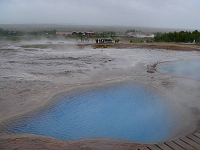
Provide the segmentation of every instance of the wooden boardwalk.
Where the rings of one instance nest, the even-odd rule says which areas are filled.
[[[136,148],[139,150],[200,150],[200,131],[192,134],[186,135],[188,136],[181,137],[177,139],[174,139],[174,140],[162,143],[149,145],[143,146]]]

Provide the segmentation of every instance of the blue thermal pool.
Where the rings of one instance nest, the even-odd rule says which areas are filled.
[[[81,87],[67,92],[58,99],[53,101],[47,106],[41,109],[23,116],[14,119],[0,128],[0,134],[5,134],[28,133],[49,136],[67,140],[72,140],[84,138],[112,138],[125,140],[129,140],[137,142],[152,142],[161,141],[169,138],[177,130],[180,116],[177,116],[176,108],[171,100],[155,88],[137,82],[129,81],[125,81],[121,82],[113,83],[94,87]]]
[[[185,77],[187,77],[195,79],[200,80],[200,61],[199,59],[197,60],[187,60],[175,62],[167,63],[163,64],[159,66],[159,69],[162,70],[172,73]]]

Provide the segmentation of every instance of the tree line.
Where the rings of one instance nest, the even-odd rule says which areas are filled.
[[[192,32],[188,31],[190,32],[187,31],[173,32],[166,33],[162,34],[160,33],[156,34],[155,38],[154,36],[154,41],[157,42],[182,42],[187,43],[198,42],[199,44],[200,40],[200,32],[196,30]]]
[[[155,36],[153,41],[158,42],[178,42],[191,43],[195,41],[196,43],[200,43],[200,32],[196,30],[192,32],[188,31],[185,31],[164,33],[164,34],[159,32],[155,34],[157,36]],[[0,28],[0,38],[3,37],[13,37],[32,36],[37,38],[38,37],[48,37],[50,36],[55,38],[57,37],[56,32],[56,30],[51,30],[33,31],[28,31],[30,32],[24,31],[11,31]],[[91,36],[93,37],[117,37],[117,36],[116,32],[110,31],[106,31],[102,32],[95,32],[95,34]],[[131,30],[127,30],[126,33],[130,32],[134,32],[137,30],[132,29]],[[73,37],[73,35],[70,35],[70,37]]]
[[[56,30],[49,30],[35,31],[28,32],[22,31],[13,31],[5,30],[1,28],[0,29],[0,36],[20,36],[29,35],[36,36],[51,35],[56,35]]]
[[[29,35],[37,37],[40,36],[56,36],[56,32],[58,31],[54,30],[49,30],[33,31],[13,31],[5,30],[1,28],[0,29],[0,37],[16,36],[27,36]],[[94,32],[96,33],[92,36],[101,37],[115,37],[117,33],[113,31],[104,31],[100,32]],[[73,34],[68,36],[83,36],[83,34],[81,33],[79,34]]]

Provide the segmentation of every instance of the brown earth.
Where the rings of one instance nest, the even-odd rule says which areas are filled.
[[[126,43],[122,42],[124,43],[118,43],[112,44],[114,43],[108,44],[94,44],[93,47],[96,48],[117,48],[121,49],[132,48],[140,48],[157,49],[162,49],[171,50],[186,51],[194,51],[192,50],[196,51],[200,51],[200,45],[196,44],[189,44],[185,43],[187,44],[181,43],[167,43],[161,42],[157,43],[153,42],[155,43]]]
[[[29,135],[23,134],[25,135],[14,135],[6,137],[0,137],[0,149],[9,149],[7,150],[16,149],[24,149],[35,150],[35,149],[48,150],[94,150],[92,149],[105,150],[103,149],[110,150],[114,149],[117,150],[128,150],[137,149],[143,147],[142,145],[127,141],[120,141],[109,139],[85,139],[74,141],[66,141],[53,138],[33,135]]]

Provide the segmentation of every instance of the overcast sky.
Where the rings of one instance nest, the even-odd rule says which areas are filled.
[[[200,29],[200,0],[0,0],[0,24],[56,24],[79,25],[100,25],[113,26],[111,25],[120,26],[135,26],[159,28],[170,28],[193,29]]]

